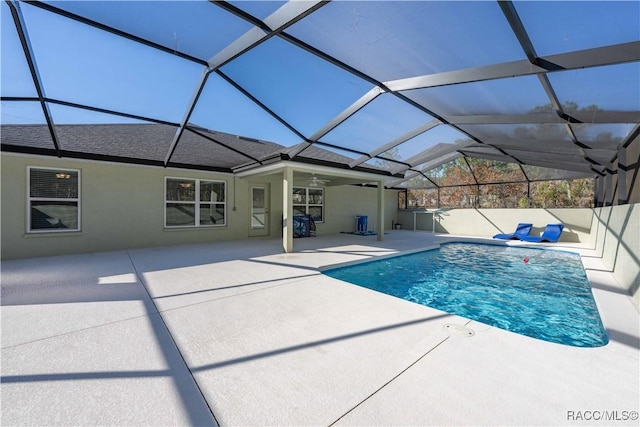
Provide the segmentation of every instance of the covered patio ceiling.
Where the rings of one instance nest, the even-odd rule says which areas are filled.
[[[322,175],[333,183],[352,183],[350,171],[361,173],[360,183],[379,174],[388,187],[406,185],[407,181],[462,156],[517,164],[545,170],[566,171],[566,177],[593,177],[610,171],[618,153],[640,135],[640,3],[633,1],[569,1],[539,2],[483,1],[143,1],[6,1],[2,3],[2,151],[18,152],[243,173],[281,161],[341,169],[342,173]],[[302,169],[298,178],[309,179],[315,171]]]

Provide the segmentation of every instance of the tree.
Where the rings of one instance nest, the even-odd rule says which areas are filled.
[[[522,168],[516,163],[475,158],[460,157],[430,170],[425,173],[438,187],[438,197],[434,197],[435,190],[431,190],[431,194],[414,190],[408,196],[407,204],[411,206],[425,206],[435,200],[440,202],[438,207],[484,207],[488,208],[509,207],[589,207],[593,205],[594,179],[558,180],[528,183],[527,180],[536,181],[566,175],[564,171],[541,167],[527,166],[527,176],[523,174]],[[510,130],[509,136],[524,140],[559,141],[567,141],[568,136],[564,127],[555,123],[548,124],[522,125]],[[614,147],[621,141],[608,132],[603,132],[595,136],[587,134],[594,129],[587,126],[575,127],[576,135],[583,140],[598,140],[599,147]],[[594,104],[581,108],[574,102],[567,102],[562,105],[563,112],[569,115],[580,113],[588,113],[595,114],[602,110]],[[408,183],[412,189],[420,186],[431,187],[431,183],[422,177],[415,177]],[[530,113],[556,113],[551,103],[533,108]],[[463,139],[455,142],[463,147],[467,145]],[[390,150],[390,154],[394,156],[399,152]],[[531,200],[527,197],[531,186]]]
[[[532,184],[531,196],[534,207],[548,208],[559,207],[592,207],[594,198],[593,179],[576,179],[571,181],[565,180],[545,181]]]

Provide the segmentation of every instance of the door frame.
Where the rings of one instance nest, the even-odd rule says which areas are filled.
[[[249,237],[262,237],[270,235],[270,214],[271,210],[270,187],[270,183],[255,182],[249,183],[249,216],[248,233]],[[263,189],[264,193],[264,205],[262,214],[264,215],[263,223],[263,227],[254,227],[254,199],[253,197],[255,189]]]

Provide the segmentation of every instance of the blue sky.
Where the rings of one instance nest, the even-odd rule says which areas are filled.
[[[286,31],[383,81],[525,58],[495,2],[474,2],[462,10],[455,2],[361,2],[339,1],[325,7]],[[22,8],[47,97],[180,123],[203,70],[202,66],[47,12],[24,3]],[[307,137],[371,89],[373,85],[275,37],[221,69]],[[166,46],[207,60],[250,28],[249,24],[204,1],[158,3],[144,1],[136,2],[63,2],[56,5],[97,18],[125,31],[135,31]],[[546,55],[632,41],[640,39],[640,2],[516,2],[516,8],[539,54]],[[211,74],[190,121],[202,127],[292,145],[300,139],[217,75]],[[522,78],[408,92],[409,96],[453,114],[525,112],[547,100],[535,77]],[[562,101],[571,100],[583,106],[594,104],[610,110],[637,111],[640,107],[640,65],[634,63],[611,67],[555,73],[549,76]],[[392,95],[382,95],[322,140],[367,152],[432,120],[428,114],[398,102]],[[2,96],[35,96],[35,91],[6,4],[2,1]],[[2,102],[2,123],[44,123],[37,103]],[[128,122],[132,120],[59,106],[50,107],[56,123]],[[233,3],[264,19],[282,2],[239,2]],[[453,142],[462,135],[439,125],[422,143]],[[403,157],[413,155],[416,141],[399,148]]]

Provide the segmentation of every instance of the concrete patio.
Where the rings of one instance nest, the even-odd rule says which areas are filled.
[[[320,274],[320,267],[430,246],[445,241],[459,239],[455,236],[396,230],[379,243],[374,236],[335,235],[295,240],[295,253],[283,254],[281,240],[253,240],[8,261],[2,262],[2,425],[516,425],[637,425],[640,397],[639,314],[631,299],[618,285],[593,250],[579,244],[555,244],[581,253],[610,342],[602,348],[576,348],[537,340],[345,283]],[[445,325],[463,325],[476,332],[470,338]]]

